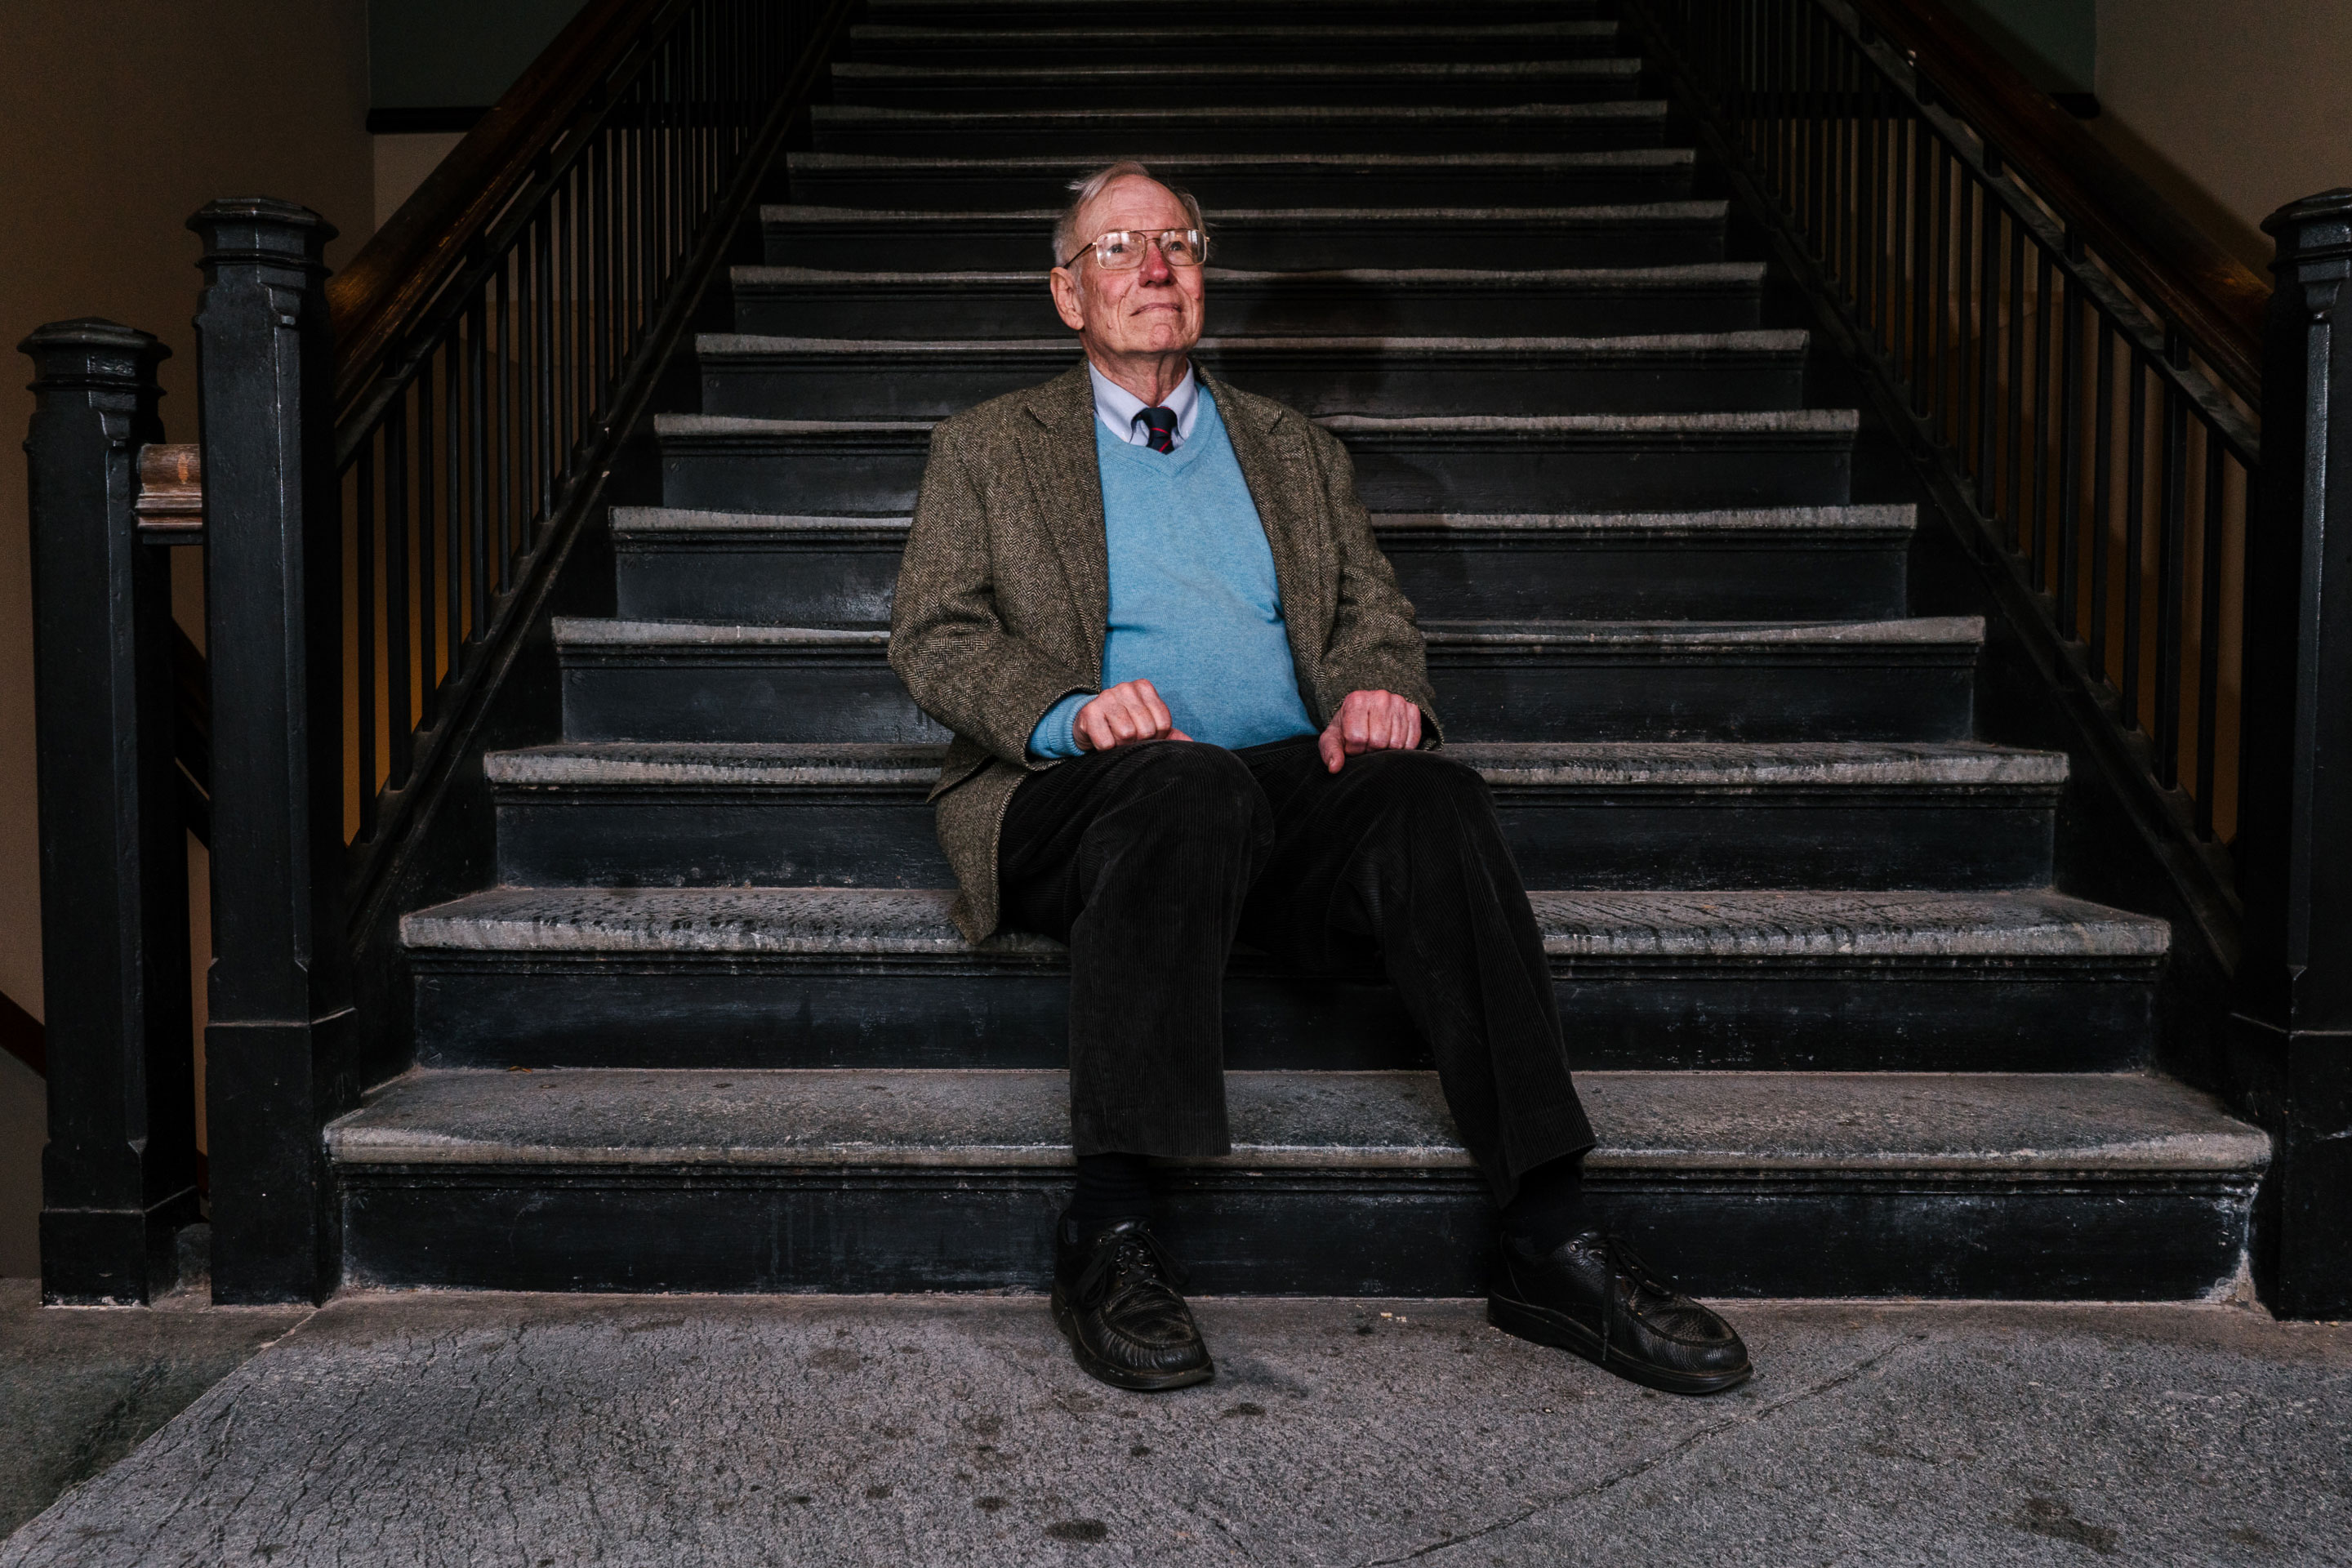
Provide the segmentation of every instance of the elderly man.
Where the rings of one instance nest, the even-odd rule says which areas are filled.
[[[1458,1131],[1501,1205],[1502,1244],[1489,1306],[1495,1324],[1669,1392],[1717,1393],[1750,1375],[1746,1348],[1724,1321],[1654,1276],[1584,1212],[1580,1162],[1594,1140],[1573,1087],[1540,936],[1478,773],[1444,757],[1420,633],[1371,533],[1340,443],[1296,412],[1202,374],[1188,358],[1202,330],[1204,224],[1193,200],[1124,162],[1081,181],[1055,236],[1054,301],[1086,357],[1055,381],[969,409],[936,429],[897,589],[889,660],[919,705],[955,732],[934,796],[940,837],[961,882],[956,918],[975,942],[1004,924],[1066,941],[1070,951],[1069,1068],[1077,1189],[1059,1225],[1052,1311],[1083,1368],[1119,1388],[1162,1391],[1207,1380],[1213,1365],[1179,1287],[1182,1271],[1150,1231],[1150,1160],[1226,1154],[1221,1031],[1222,973],[1237,938],[1308,973],[1339,973],[1374,952],[1432,1052]]]

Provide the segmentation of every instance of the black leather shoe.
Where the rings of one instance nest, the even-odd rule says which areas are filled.
[[[1663,1391],[1691,1395],[1724,1392],[1749,1379],[1753,1369],[1738,1334],[1716,1312],[1683,1295],[1646,1268],[1625,1244],[1601,1229],[1588,1229],[1550,1246],[1506,1235],[1489,1301],[1489,1322],[1521,1338],[1570,1351],[1620,1376]]]
[[[1213,1376],[1213,1365],[1189,1308],[1175,1288],[1185,1282],[1185,1271],[1139,1217],[1082,1230],[1065,1218],[1057,1227],[1056,1267],[1052,1305],[1055,1323],[1071,1343],[1078,1364],[1096,1378],[1125,1390],[1164,1392],[1206,1382]]]

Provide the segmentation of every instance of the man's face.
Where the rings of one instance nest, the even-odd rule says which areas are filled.
[[[1186,352],[1200,339],[1203,318],[1203,269],[1171,268],[1156,245],[1149,247],[1141,266],[1129,270],[1105,270],[1090,251],[1050,276],[1054,298],[1063,321],[1076,330],[1089,353],[1112,357]],[[1181,203],[1163,185],[1142,176],[1125,176],[1112,183],[1082,209],[1076,239],[1083,244],[1108,230],[1123,229],[1154,232],[1188,227],[1192,222]]]

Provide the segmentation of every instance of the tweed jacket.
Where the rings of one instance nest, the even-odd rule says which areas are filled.
[[[955,735],[931,797],[939,837],[961,886],[952,914],[968,939],[982,941],[999,922],[997,845],[1010,796],[1027,773],[1055,764],[1030,759],[1026,744],[1044,713],[1066,694],[1098,691],[1109,608],[1108,552],[1091,383],[1083,362],[1051,383],[981,404],[936,426],[895,592],[888,659],[918,704]],[[1355,493],[1350,459],[1338,440],[1294,410],[1201,374],[1216,402],[1270,545],[1297,680],[1307,710],[1320,728],[1354,689],[1392,690],[1421,706],[1426,747],[1440,740],[1421,635]]]

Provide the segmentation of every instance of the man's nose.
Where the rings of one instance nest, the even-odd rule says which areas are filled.
[[[1173,272],[1160,244],[1154,240],[1145,242],[1145,252],[1141,266],[1141,281],[1149,283],[1164,283],[1172,279]]]

